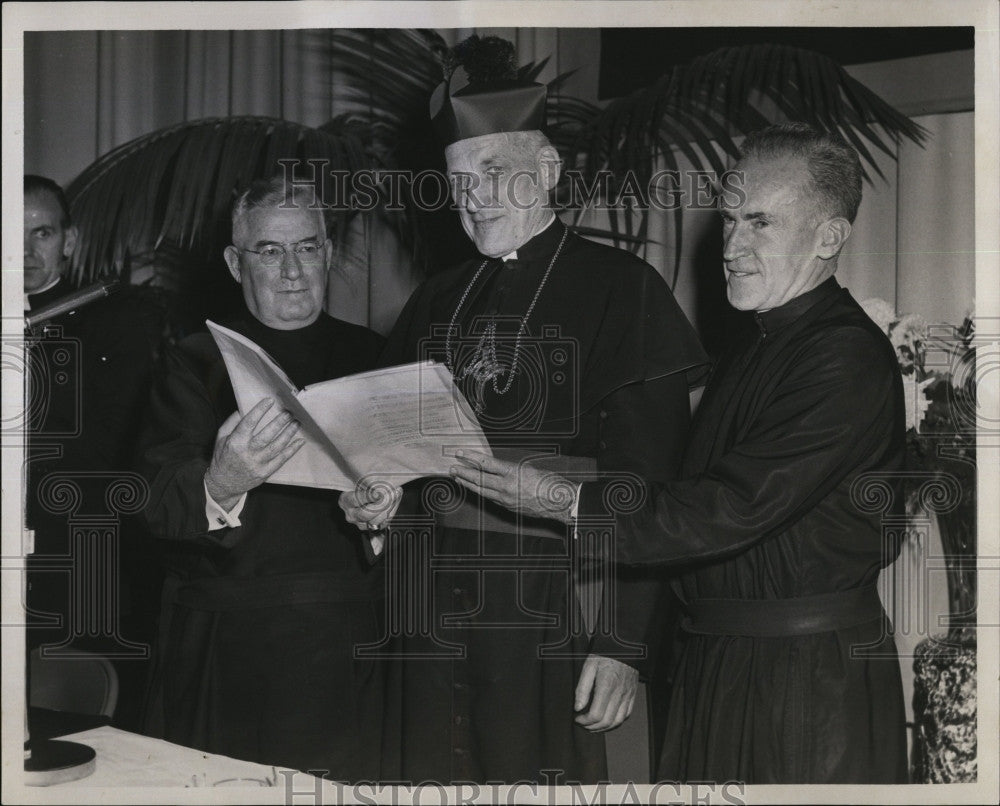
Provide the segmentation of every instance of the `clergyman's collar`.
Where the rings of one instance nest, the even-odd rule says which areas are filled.
[[[558,217],[554,217],[547,227],[511,253],[502,257],[505,262],[514,259],[521,261],[548,260],[556,249],[562,237],[565,227]]]
[[[831,276],[819,285],[809,291],[802,294],[777,307],[767,311],[754,313],[754,319],[761,332],[766,335],[796,320],[810,308],[817,303],[838,293],[841,288],[835,277]]]

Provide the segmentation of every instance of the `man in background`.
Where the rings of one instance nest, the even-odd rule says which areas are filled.
[[[34,555],[29,559],[27,593],[29,651],[45,644],[48,652],[84,649],[111,656],[121,682],[116,724],[136,728],[156,599],[156,570],[138,523],[127,515],[118,515],[117,561],[110,580],[87,575],[88,555],[99,550],[93,542],[70,545],[71,516],[106,513],[105,490],[117,477],[129,484],[134,444],[148,393],[152,367],[165,322],[162,309],[138,289],[127,288],[109,297],[100,294],[88,301],[74,295],[76,289],[66,274],[79,235],[62,188],[47,177],[24,175],[24,308],[27,321],[37,320],[26,337],[30,376],[26,525],[34,531]],[[48,484],[67,477],[81,493],[77,513],[67,513],[48,492]],[[65,303],[57,314],[37,321],[51,305]]]

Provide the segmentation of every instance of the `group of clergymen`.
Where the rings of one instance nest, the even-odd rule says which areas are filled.
[[[833,276],[863,195],[859,158],[841,138],[791,122],[748,135],[736,167],[743,179],[738,201],[722,199],[724,273],[729,303],[746,314],[713,366],[660,275],[637,257],[568,232],[546,202],[559,174],[558,154],[543,134],[544,87],[485,83],[437,95],[431,112],[444,140],[448,173],[480,180],[455,191],[462,226],[482,257],[430,277],[412,294],[388,339],[324,313],[332,250],[321,213],[303,185],[257,181],[235,201],[226,263],[242,290],[246,309],[226,325],[261,345],[297,386],[422,359],[434,334],[459,387],[478,413],[494,456],[459,450],[450,478],[342,492],[266,483],[305,442],[292,415],[267,400],[240,417],[223,360],[209,334],[195,334],[163,350],[137,436],[139,471],[149,483],[146,526],[165,546],[166,579],[144,730],[171,741],[239,758],[321,772],[336,780],[595,782],[608,779],[604,734],[628,719],[653,646],[676,640],[667,726],[655,779],[685,781],[892,783],[906,781],[904,707],[898,663],[885,653],[885,618],[874,585],[893,548],[885,546],[879,517],[853,505],[852,484],[902,467],[904,418],[901,384],[891,345]],[[57,190],[35,181],[25,186],[25,289],[33,296],[56,284],[75,237]],[[572,354],[572,372],[532,374],[539,334],[554,329]],[[599,628],[576,629],[585,598],[579,576],[596,568],[601,579]],[[663,636],[664,579],[684,619],[678,634]],[[523,176],[543,190],[528,204],[517,197]],[[693,419],[688,393],[707,384]],[[878,656],[851,650],[883,642]]]

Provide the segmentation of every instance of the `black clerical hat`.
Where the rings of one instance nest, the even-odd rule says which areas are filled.
[[[457,61],[450,75],[435,89],[430,101],[430,115],[439,138],[446,145],[465,139],[493,133],[539,130],[545,125],[546,86],[520,79],[513,64],[513,45],[496,37],[480,38],[474,35],[451,51]]]

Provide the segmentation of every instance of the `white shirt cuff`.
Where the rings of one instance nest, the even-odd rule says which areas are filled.
[[[212,498],[207,489],[207,484],[203,481],[206,501],[205,512],[208,523],[208,531],[213,531],[228,527],[232,528],[242,526],[239,517],[245,505],[247,494],[242,495],[232,509],[228,512]]]

